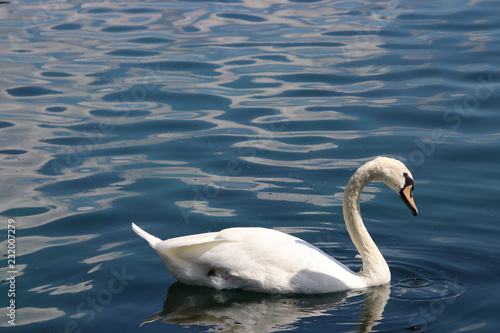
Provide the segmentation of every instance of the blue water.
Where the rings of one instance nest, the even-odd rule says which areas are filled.
[[[142,1],[100,1],[10,1],[0,4],[0,90],[1,224],[1,327],[16,332],[265,332],[290,330],[300,332],[496,332],[500,329],[499,262],[500,112],[500,25],[497,1]],[[131,231],[131,221],[160,238],[168,238],[238,226],[260,226],[284,231],[313,243],[355,270],[361,266],[343,223],[340,200],[348,178],[360,164],[380,154],[401,159],[411,169],[416,181],[414,195],[420,214],[414,218],[394,193],[381,184],[371,184],[363,194],[362,212],[368,228],[392,269],[392,284],[363,291],[314,296],[253,294],[239,291],[222,292],[178,285],[149,245]],[[8,261],[8,230],[15,230],[15,266]],[[15,301],[15,327],[6,306]],[[14,269],[15,281],[8,279]]]

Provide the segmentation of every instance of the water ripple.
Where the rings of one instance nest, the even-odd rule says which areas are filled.
[[[431,301],[455,298],[465,292],[466,288],[464,284],[457,281],[453,281],[442,279],[435,279],[421,278],[415,277],[417,278],[408,278],[400,281],[391,287],[392,298],[400,300],[412,301]]]

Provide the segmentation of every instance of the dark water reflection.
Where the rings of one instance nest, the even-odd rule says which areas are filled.
[[[274,295],[240,291],[221,291],[200,287],[187,286],[176,282],[169,288],[167,296],[161,312],[145,320],[143,324],[149,323],[160,320],[166,323],[184,325],[208,326],[222,332],[270,332],[295,329],[300,321],[321,316],[335,315],[336,308],[350,308],[360,312],[359,322],[357,326],[357,332],[371,332],[383,317],[383,310],[389,298],[390,290],[389,285],[370,288],[366,290],[355,291],[318,295]]]

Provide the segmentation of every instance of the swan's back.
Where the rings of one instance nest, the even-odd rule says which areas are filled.
[[[173,276],[183,283],[225,289],[239,288],[249,290],[265,292],[284,292],[313,293],[344,290],[360,287],[360,277],[331,257],[312,245],[296,237],[274,230],[262,228],[230,228],[217,232],[200,234],[175,238],[163,241],[153,242],[152,246],[160,256]],[[150,242],[152,236],[136,226],[139,235]]]

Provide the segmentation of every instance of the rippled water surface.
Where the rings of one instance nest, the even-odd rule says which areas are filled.
[[[498,1],[282,1],[20,1],[0,3],[0,108],[1,208],[1,326],[15,332],[265,332],[290,330],[300,332],[496,332],[500,329],[499,275],[500,95],[500,26]],[[357,270],[361,263],[344,227],[341,207],[342,193],[350,176],[358,166],[379,154],[399,158],[409,166],[416,180],[414,196],[420,212],[414,219],[394,193],[380,184],[372,183],[362,195],[362,211],[366,224],[392,269],[392,284],[362,291],[323,295],[264,295],[235,291],[222,292],[177,284],[148,244],[131,232],[131,221],[163,239],[237,226],[259,226],[277,229],[305,239]],[[8,249],[15,229],[15,265]],[[15,300],[15,326],[8,307]]]

